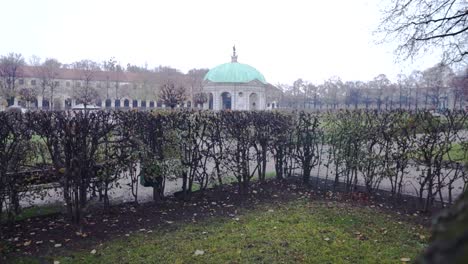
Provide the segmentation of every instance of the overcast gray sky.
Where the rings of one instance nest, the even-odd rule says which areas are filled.
[[[270,83],[290,83],[299,78],[317,83],[336,75],[345,80],[369,80],[381,73],[385,73],[393,80],[398,73],[408,73],[413,69],[424,69],[437,63],[437,57],[433,55],[422,56],[415,61],[397,64],[392,53],[395,44],[376,45],[373,33],[377,27],[380,16],[379,10],[384,7],[386,0],[340,0],[306,1],[292,0],[282,1],[238,0],[234,1],[212,0],[185,1],[181,0],[150,1],[140,0],[125,1],[111,0],[0,0],[2,31],[0,41],[0,54],[4,55],[10,52],[22,53],[26,58],[36,55],[42,58],[53,57],[65,63],[83,59],[102,61],[114,57],[123,65],[130,63],[142,66],[147,62],[149,67],[164,65],[175,67],[185,72],[193,68],[209,68],[230,61],[232,46],[236,45],[240,62],[250,64],[262,72]]]

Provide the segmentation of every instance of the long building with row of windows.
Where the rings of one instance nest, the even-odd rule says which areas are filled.
[[[87,88],[96,92],[96,97],[86,103],[97,108],[137,108],[141,109],[164,108],[165,106],[162,101],[158,100],[158,90],[169,76],[152,72],[135,73],[131,72],[101,71],[90,71],[64,68],[50,69],[43,67],[24,66],[20,70],[15,86],[16,96],[8,104],[18,105],[32,109],[70,109],[82,107],[82,97]],[[196,107],[217,110],[227,109],[238,110],[264,110],[278,107],[278,103],[281,91],[267,82],[261,73],[251,66],[237,62],[237,56],[234,51],[231,63],[222,64],[210,70],[200,82],[202,86],[194,90],[206,93],[207,101],[203,104],[194,105],[193,98],[194,88],[187,89],[187,99],[177,107]],[[3,108],[7,107],[8,100],[3,99]],[[34,91],[25,96],[21,91]]]
[[[140,73],[101,71],[90,72],[81,70],[61,68],[53,69],[52,70],[41,67],[24,66],[20,70],[15,87],[16,95],[14,99],[14,105],[28,106],[29,108],[50,109],[70,109],[81,103],[79,92],[85,89],[96,90],[97,96],[91,103],[98,107],[108,108],[121,107],[144,107],[157,107],[157,102],[156,89],[158,84],[150,73]],[[35,98],[29,98],[22,96],[21,91],[26,89],[34,91]]]

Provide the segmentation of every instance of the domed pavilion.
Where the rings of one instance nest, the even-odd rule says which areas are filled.
[[[266,94],[266,90],[269,85],[266,81],[264,76],[256,69],[250,65],[239,63],[237,59],[236,49],[233,46],[233,53],[230,63],[222,64],[213,68],[205,75],[204,80],[203,91],[209,95],[209,109],[218,110],[263,110],[267,109]]]

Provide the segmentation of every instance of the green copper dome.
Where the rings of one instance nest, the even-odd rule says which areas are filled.
[[[235,62],[228,63],[222,64],[212,69],[205,75],[204,80],[208,80],[213,82],[232,83],[247,83],[254,80],[257,80],[263,83],[266,83],[264,76],[257,70],[249,65]]]

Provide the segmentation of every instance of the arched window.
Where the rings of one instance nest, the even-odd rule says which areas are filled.
[[[228,92],[224,92],[221,94],[222,104],[222,110],[230,110],[232,106],[231,103],[231,94]]]
[[[127,99],[125,99],[124,102],[124,106],[125,108],[129,108],[130,105],[130,101]]]
[[[213,110],[213,94],[211,93],[209,93],[209,100],[208,105],[209,103],[209,109],[212,110]]]
[[[45,109],[49,109],[50,105],[48,100],[47,99],[43,99],[42,104],[42,108]]]
[[[249,97],[249,110],[258,110],[258,95],[255,93],[251,93]]]

